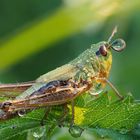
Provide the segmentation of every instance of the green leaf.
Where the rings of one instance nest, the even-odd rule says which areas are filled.
[[[127,96],[123,101],[116,101],[113,103],[112,104],[109,98],[108,100],[108,96],[105,94],[103,94],[100,98],[94,101],[89,97],[85,97],[89,99],[84,99],[85,103],[83,108],[80,108],[76,109],[82,111],[83,112],[78,113],[78,110],[76,115],[77,116],[79,116],[75,118],[75,122],[79,125],[83,125],[89,127],[95,127],[108,128],[118,130],[127,129],[125,130],[129,131],[134,128],[134,127],[140,119],[140,104],[134,102],[132,97],[131,96]]]
[[[132,132],[134,136],[138,135],[135,130],[135,126],[139,123],[140,119],[140,104],[139,102],[135,102],[133,98],[129,95],[123,100],[122,101],[118,100],[114,102],[112,102],[108,95],[109,94],[102,94],[98,99],[94,99],[93,97],[88,94],[86,94],[76,99],[75,110],[75,118],[74,120],[75,124],[83,129],[89,129],[101,135],[113,137],[114,135],[124,136],[125,134],[127,138]],[[52,130],[58,126],[61,117],[64,109],[63,106],[54,106],[48,116],[44,121],[45,127],[41,125],[41,121],[44,115],[45,109],[41,109],[35,110],[29,113],[28,113],[22,117],[18,117],[4,122],[1,122],[0,127],[0,139],[11,139],[16,136],[22,135],[27,132],[33,135],[38,129],[41,129],[41,133],[44,129],[45,133],[44,134],[45,136],[47,131],[47,137],[51,135]],[[71,119],[71,107],[69,104],[69,112],[63,123],[64,126],[70,127]],[[43,137],[43,133],[39,134]],[[113,132],[113,136],[112,135]]]

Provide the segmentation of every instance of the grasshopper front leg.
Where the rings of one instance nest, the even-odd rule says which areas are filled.
[[[106,78],[96,78],[96,80],[100,80],[107,83],[114,91],[117,97],[119,97],[120,101],[121,100],[124,98],[113,84]]]

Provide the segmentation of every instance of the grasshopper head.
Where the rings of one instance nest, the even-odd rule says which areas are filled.
[[[99,47],[97,51],[96,50],[96,55],[99,56],[103,56],[104,57],[108,56],[108,53],[110,53],[111,49],[116,50],[114,51],[120,52],[125,49],[126,45],[124,40],[120,39],[117,39],[112,42],[100,42],[98,45]]]
[[[102,42],[98,45],[99,47],[99,48],[96,53],[96,55],[98,55],[107,56],[108,52],[108,50],[109,52],[111,48],[112,49],[118,52],[119,52],[125,49],[126,45],[124,40],[120,39],[115,39],[117,40],[112,41],[112,39],[114,35],[117,31],[117,27],[116,26],[113,30],[113,31],[107,42]]]
[[[97,56],[99,61],[100,61],[101,66],[100,71],[100,77],[108,77],[108,73],[109,74],[112,63],[112,55],[111,50],[116,50],[114,51],[120,52],[125,49],[126,45],[124,40],[120,39],[117,39],[113,41],[111,41],[113,36],[114,36],[115,31],[116,33],[116,28],[115,28],[112,33],[110,37],[107,42],[101,42],[97,44],[98,48],[97,47],[95,54],[96,52],[96,56]]]

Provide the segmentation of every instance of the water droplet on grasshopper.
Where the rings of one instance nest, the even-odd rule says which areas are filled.
[[[91,95],[96,95],[100,94],[103,90],[101,87],[101,86],[100,82],[98,85],[97,83],[95,87],[90,89],[89,92]]]
[[[26,111],[25,110],[21,110],[17,112],[18,116],[23,117],[26,113]]]

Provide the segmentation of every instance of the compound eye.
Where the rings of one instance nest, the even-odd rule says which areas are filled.
[[[100,46],[99,51],[102,56],[106,56],[107,54],[107,50],[105,45],[101,45],[103,46]]]

